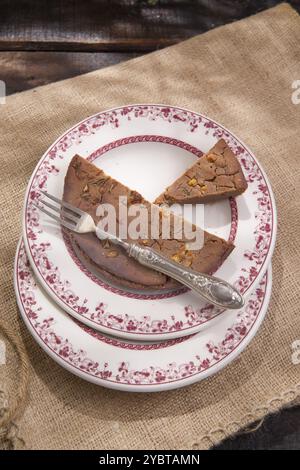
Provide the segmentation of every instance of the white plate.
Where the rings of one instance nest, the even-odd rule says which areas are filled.
[[[64,177],[71,158],[77,153],[93,162],[110,175],[132,188],[138,190],[146,198],[152,201],[190,165],[204,152],[211,148],[220,137],[224,138],[234,151],[242,165],[249,186],[246,192],[236,199],[225,200],[205,206],[205,228],[212,233],[234,241],[236,248],[215,274],[233,284],[245,295],[259,282],[271,258],[276,238],[276,213],[274,200],[270,184],[254,156],[237,137],[212,120],[194,112],[163,105],[133,105],[99,113],[81,122],[58,139],[44,154],[33,173],[25,196],[23,234],[26,249],[30,262],[39,281],[53,299],[66,311],[86,324],[105,333],[138,340],[157,340],[173,338],[193,333],[217,321],[221,310],[206,304],[189,291],[185,290],[164,294],[137,294],[113,287],[98,279],[85,268],[63,236],[60,227],[53,225],[49,218],[38,212],[31,202],[38,197],[38,191],[42,188],[57,196],[62,197]]]
[[[196,334],[159,343],[130,343],[106,336],[79,323],[59,308],[44,292],[36,281],[30,266],[22,241],[18,246],[15,263],[15,288],[17,300],[22,317],[30,332],[45,352],[63,367],[82,378],[99,385],[120,390],[144,392],[168,390],[188,385],[213,375],[227,365],[241,353],[255,335],[267,311],[271,292],[272,280],[271,267],[249,297],[243,310],[238,312],[230,311],[220,317],[216,325]]]

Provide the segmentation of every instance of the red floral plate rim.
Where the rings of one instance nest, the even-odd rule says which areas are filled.
[[[150,300],[154,300],[168,298],[176,296],[188,291],[189,289],[183,286],[166,293],[160,293],[156,294],[148,293],[135,293],[123,288],[113,286],[104,280],[97,277],[84,265],[77,255],[72,244],[69,234],[64,230],[62,228],[62,233],[66,248],[70,256],[81,271],[95,283],[109,291],[127,297],[135,299]],[[124,145],[143,142],[154,142],[165,143],[182,148],[192,153],[198,157],[202,156],[203,152],[196,148],[178,139],[173,139],[164,136],[150,135],[138,135],[119,139],[94,151],[87,159],[88,161],[93,162],[107,152]],[[238,212],[236,199],[230,196],[229,201],[231,216],[231,224],[228,241],[234,243],[237,231],[238,221]]]
[[[46,296],[35,279],[23,244],[20,240],[16,253],[14,275],[14,281],[17,300],[21,315],[27,327],[34,338],[46,353],[67,370],[88,381],[106,387],[126,391],[150,392],[174,389],[194,383],[217,373],[236,358],[245,348],[254,337],[266,314],[271,293],[272,275],[270,266],[254,292],[249,297],[243,311],[235,312],[227,325],[222,325],[222,333],[217,340],[214,332],[214,340],[208,338],[212,328],[186,338],[182,341],[178,340],[162,343],[162,349],[156,345],[144,346],[139,343],[133,344],[109,339],[104,335],[93,337],[79,326]],[[89,341],[93,341],[94,358],[86,351]],[[63,336],[58,329],[63,326],[68,334]],[[137,369],[133,362],[138,362],[142,365]],[[158,357],[156,349],[161,349]],[[148,364],[143,368],[143,360]],[[191,341],[193,345],[193,351],[191,351]]]
[[[42,165],[46,166],[46,171],[55,171],[55,167],[52,162],[61,150],[62,154],[74,140],[82,138],[90,132],[89,126],[97,126],[97,119],[109,120],[118,125],[117,113],[122,113],[130,118],[130,114],[159,112],[163,119],[170,119],[168,113],[172,114],[172,119],[187,119],[192,133],[202,121],[207,133],[212,132],[213,136],[218,138],[222,137],[230,141],[237,155],[247,172],[248,180],[254,180],[259,177],[257,196],[258,202],[261,206],[261,212],[256,237],[256,244],[252,251],[245,252],[244,256],[252,262],[236,282],[237,287],[245,294],[250,291],[261,278],[264,272],[263,268],[271,258],[275,243],[276,233],[276,211],[273,194],[269,183],[263,171],[253,155],[239,139],[213,120],[198,113],[181,108],[164,105],[133,105],[116,108],[98,113],[84,120],[69,130],[52,145],[34,171],[38,173]],[[213,316],[211,311],[201,313],[210,317],[199,320],[197,312],[186,305],[184,315],[188,318],[187,322],[181,322],[164,320],[157,322],[152,322],[147,319],[129,318],[127,314],[109,315],[105,304],[100,302],[95,311],[88,309],[83,298],[77,304],[74,300],[76,294],[71,292],[70,298],[57,298],[61,306],[63,301],[68,312],[76,316],[87,324],[105,332],[133,338],[147,336],[157,339],[161,336],[178,336],[183,333],[187,334],[204,325],[208,319],[214,319],[220,312],[219,311]],[[35,265],[35,258],[41,260],[43,265],[47,265],[47,251],[48,247],[45,243],[38,246],[29,242],[34,225],[27,227],[28,219],[25,206],[24,224],[26,248],[36,273],[43,277],[39,267]],[[47,179],[46,175],[41,173],[37,188],[31,188],[34,178],[34,174],[30,182],[25,201],[32,207],[31,202],[35,197],[35,191],[44,185]],[[53,295],[53,290],[50,285],[46,283],[46,287],[49,293]],[[57,266],[51,275],[57,276]],[[45,163],[47,156],[49,161]],[[31,248],[35,250],[34,255]],[[58,290],[62,288],[59,284]]]

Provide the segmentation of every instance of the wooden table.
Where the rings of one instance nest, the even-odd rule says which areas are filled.
[[[0,79],[6,81],[7,95],[56,81],[71,77],[123,61],[178,42],[213,28],[242,18],[280,3],[276,0],[162,0],[151,6],[156,0],[126,0],[122,1],[110,0],[54,0],[47,2],[28,0],[2,0],[0,12]],[[217,449],[256,449],[263,448],[276,449],[281,448],[300,449],[300,407],[283,411],[277,415],[268,418],[256,432],[240,435],[223,442]],[[293,0],[289,2],[300,12],[300,0]]]

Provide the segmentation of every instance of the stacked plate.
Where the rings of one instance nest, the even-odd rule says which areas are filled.
[[[26,192],[23,216],[23,234],[17,250],[15,264],[15,290],[21,314],[30,332],[47,354],[69,371],[89,381],[106,387],[129,391],[161,391],[184,386],[211,376],[227,365],[243,351],[255,335],[267,311],[272,286],[271,259],[275,243],[277,225],[275,203],[270,183],[254,155],[236,136],[219,124],[198,113],[170,106],[145,104],[122,107],[99,113],[82,121],[64,134],[43,155],[32,175]],[[235,243],[235,249],[215,274],[233,284],[245,296],[245,307],[238,311],[221,309],[207,304],[194,294],[184,289],[166,293],[137,293],[108,284],[87,269],[58,225],[37,210],[33,203],[42,188],[61,199],[65,174],[72,157],[77,154],[87,158],[117,180],[138,191],[148,200],[153,200],[204,152],[208,151],[220,138],[225,138],[241,163],[249,187],[242,196],[205,205],[205,229]]]

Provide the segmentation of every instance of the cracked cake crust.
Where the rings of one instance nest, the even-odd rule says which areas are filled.
[[[130,189],[107,175],[103,171],[79,156],[74,156],[69,166],[65,179],[63,200],[83,210],[91,215],[96,223],[100,220],[95,211],[100,203],[109,203],[115,206],[118,220],[118,212],[119,196],[127,196],[129,203],[137,203],[150,208],[152,204],[147,201],[137,192]],[[120,285],[126,287],[131,286],[141,290],[162,289],[178,286],[177,282],[158,272],[142,265],[126,254],[122,248],[98,239],[94,233],[80,234],[70,231],[70,235],[84,255],[107,277],[107,273],[117,279]],[[156,239],[139,239],[138,242],[143,245],[149,246],[173,260],[198,272],[210,273],[216,270],[233,250],[233,244],[207,232],[202,231],[204,235],[204,246],[199,250],[188,250],[186,244],[190,240],[162,239],[161,235]],[[160,217],[163,218],[163,211],[160,210]]]
[[[192,166],[160,195],[155,202],[156,204],[189,203],[204,203],[240,195],[247,189],[247,184],[240,165],[234,154],[223,138],[217,142],[217,143],[210,151],[198,159],[198,161]]]

